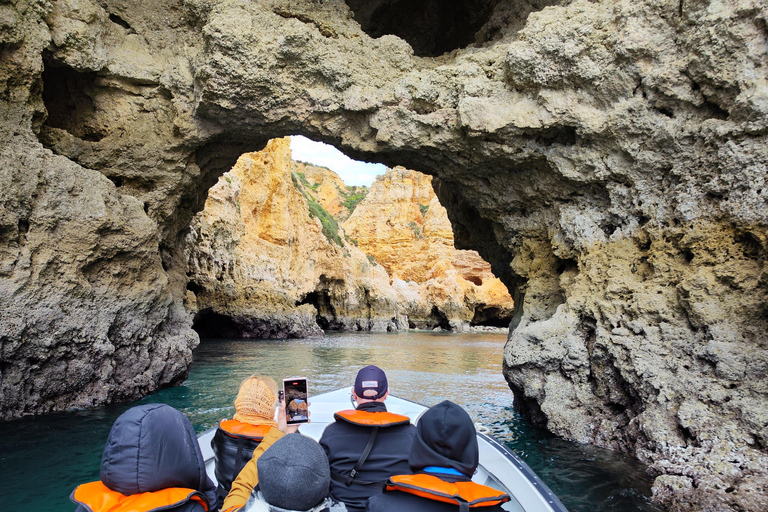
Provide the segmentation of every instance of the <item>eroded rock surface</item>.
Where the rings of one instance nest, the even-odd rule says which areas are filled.
[[[625,450],[654,465],[656,499],[673,510],[767,510],[768,388],[768,248],[766,4],[758,0],[588,0],[475,2],[488,16],[473,38],[453,37],[452,52],[436,56],[436,40],[408,41],[393,35],[395,15],[367,16],[339,0],[215,0],[161,1],[17,0],[0,4],[0,381],[3,418],[132,397],[184,376],[196,338],[181,304],[186,290],[185,232],[210,188],[243,152],[261,150],[269,139],[296,133],[334,144],[351,155],[432,174],[459,247],[477,250],[512,291],[517,314],[505,353],[505,373],[523,411],[561,436]],[[401,36],[439,34],[424,16],[424,26]],[[66,387],[55,380],[67,371]]]

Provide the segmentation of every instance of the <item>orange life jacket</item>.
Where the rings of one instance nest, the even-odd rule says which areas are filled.
[[[148,492],[132,495],[125,495],[110,489],[100,481],[80,485],[73,491],[72,496],[73,501],[88,508],[91,512],[149,512],[155,510],[165,509],[191,501],[199,502],[206,511],[208,510],[208,502],[202,493],[193,489],[185,488],[169,488],[152,492]]]
[[[411,419],[406,416],[385,411],[374,412],[357,410],[342,410],[334,414],[336,420],[340,419],[356,425],[371,427],[385,427],[409,424]]]
[[[272,427],[268,425],[254,425],[231,419],[221,421],[219,426],[223,432],[233,437],[244,437],[253,439],[260,442],[266,435]]]
[[[381,481],[377,482],[360,480],[355,480],[357,474],[362,467],[371,451],[375,442],[379,428],[410,424],[410,418],[406,416],[385,411],[363,411],[354,409],[339,411],[334,414],[334,419],[345,421],[360,426],[367,427],[371,427],[371,433],[367,444],[360,457],[349,474],[342,474],[331,470],[331,478],[341,483],[349,487],[353,482],[360,485],[380,485],[385,482]]]
[[[436,501],[467,506],[472,508],[498,505],[511,500],[509,495],[493,488],[470,481],[447,482],[433,475],[425,474],[415,474],[413,475],[400,475],[391,477],[388,481],[386,487],[386,491],[395,490],[405,492]]]

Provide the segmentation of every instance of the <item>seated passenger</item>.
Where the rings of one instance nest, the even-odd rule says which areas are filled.
[[[218,482],[217,491],[218,507],[220,507],[229,492],[233,481],[253,455],[254,451],[271,429],[276,428],[275,414],[278,402],[276,381],[268,377],[253,375],[242,382],[235,403],[236,412],[231,420],[225,420],[220,423],[211,442],[216,462],[215,475]]]
[[[271,428],[253,452],[252,456],[243,469],[239,472],[221,506],[221,511],[241,510],[251,496],[255,486],[259,483],[259,476],[257,462],[266,450],[287,434],[293,434],[298,431],[299,425],[287,425],[285,404],[282,400],[277,410],[278,414],[277,427]]]
[[[417,423],[415,436],[409,460],[409,464],[413,474],[398,475],[390,478],[383,494],[372,496],[367,505],[366,512],[396,511],[401,512],[446,512],[467,511],[475,507],[484,512],[502,512],[501,504],[510,500],[509,495],[492,488],[472,482],[471,478],[479,463],[479,453],[475,427],[469,415],[459,406],[449,401],[444,401],[424,412]]]
[[[244,506],[236,505],[226,508],[227,512],[239,511],[246,512],[346,512],[343,504],[336,503],[329,495],[330,472],[327,457],[316,441],[300,434],[291,434],[283,437],[262,453],[257,462],[257,481],[249,483],[253,490]],[[243,482],[239,475],[235,485]]]
[[[71,495],[72,501],[78,505],[76,512],[95,512],[125,510],[147,512],[157,510],[165,512],[205,512],[214,511],[216,500],[214,483],[207,476],[203,459],[194,429],[185,415],[172,407],[164,404],[147,404],[134,407],[122,414],[114,423],[104,449],[101,462],[100,481],[79,485]]]
[[[370,365],[358,371],[352,394],[358,405],[356,409],[341,411],[335,414],[335,422],[327,426],[319,441],[328,457],[331,469],[331,495],[337,500],[345,503],[348,510],[355,512],[362,512],[369,497],[381,493],[388,476],[409,472],[407,461],[415,431],[408,417],[388,412],[384,403],[389,393],[386,375],[380,368]]]

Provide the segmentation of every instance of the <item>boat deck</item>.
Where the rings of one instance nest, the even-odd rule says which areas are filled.
[[[473,481],[507,492],[514,499],[503,505],[503,509],[513,512],[568,512],[559,500],[522,459],[494,438],[478,432],[478,439],[480,464],[473,478]],[[300,433],[318,440],[326,426],[334,421],[334,412],[352,408],[350,388],[343,388],[338,390],[310,397],[310,412],[311,422],[300,427]],[[388,411],[408,416],[415,425],[421,413],[428,408],[423,405],[390,395],[386,402]],[[210,443],[216,429],[212,429],[200,435],[199,440],[209,475],[215,482],[213,454]]]

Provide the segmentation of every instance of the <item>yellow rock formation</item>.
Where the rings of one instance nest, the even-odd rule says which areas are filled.
[[[392,169],[379,179],[345,224],[351,243],[346,241],[335,219],[350,216],[345,201],[354,195],[367,192],[360,187],[347,188],[338,176],[328,169],[292,162],[288,138],[271,140],[263,151],[244,154],[210,191],[205,207],[192,224],[193,249],[187,258],[193,293],[188,294],[189,307],[197,312],[197,329],[204,334],[250,337],[278,337],[315,335],[322,329],[397,330],[410,327],[466,330],[474,323],[505,328],[512,313],[512,301],[503,284],[491,274],[490,267],[475,251],[459,251],[453,248],[453,234],[445,211],[435,196],[428,176],[401,168]]]
[[[478,310],[493,310],[500,326],[512,316],[513,302],[504,284],[492,274],[490,265],[481,258],[477,252],[455,249],[452,229],[446,212],[435,196],[430,176],[400,167],[395,167],[376,180],[366,198],[342,225],[348,237],[355,240],[360,249],[386,268],[401,296],[399,300],[413,324],[415,319],[432,315],[432,306],[437,305],[452,327],[460,330],[477,319]],[[414,288],[406,282],[418,284],[420,300],[414,302]]]
[[[195,248],[188,258],[189,273],[196,292],[189,300],[201,323],[215,315],[228,318],[233,331],[226,334],[248,337],[294,337],[321,334],[320,322],[323,328],[366,330],[395,330],[400,328],[394,294],[384,268],[371,263],[363,253],[337,236],[338,243],[329,238],[321,221],[310,209],[312,199],[292,173],[289,138],[271,140],[262,151],[243,155],[231,171],[224,175],[210,191],[204,211],[198,215],[192,225]]]

